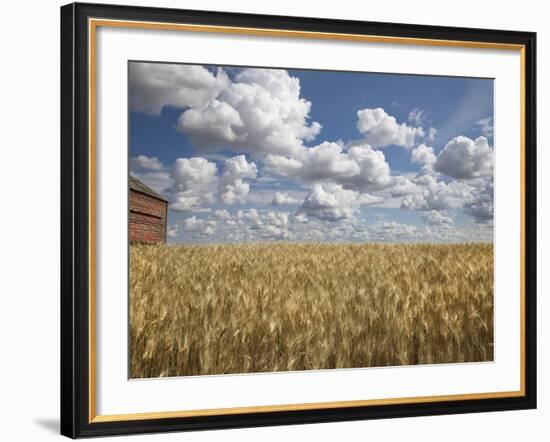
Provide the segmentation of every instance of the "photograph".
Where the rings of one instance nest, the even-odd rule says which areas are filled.
[[[507,24],[489,13],[452,22],[447,14],[393,22],[374,14],[342,16],[329,12],[314,18],[307,9],[296,15],[229,11],[75,3],[60,8],[60,308],[60,433],[70,438],[281,426],[367,420],[376,425],[386,419],[535,409],[537,405],[537,240],[537,37],[534,27]]]
[[[128,60],[128,378],[148,378],[391,367],[430,364],[492,363],[494,359],[494,161],[494,78],[424,75],[401,72],[375,72],[299,69],[291,67],[188,64],[149,60]]]

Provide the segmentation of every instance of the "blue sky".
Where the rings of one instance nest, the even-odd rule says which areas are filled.
[[[129,71],[130,172],[169,199],[169,232],[170,242],[285,241],[368,241],[419,242],[492,241],[494,144],[493,139],[493,80],[485,79],[329,71],[228,67],[130,62]]]

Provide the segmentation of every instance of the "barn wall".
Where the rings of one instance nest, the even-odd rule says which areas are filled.
[[[130,227],[130,242],[158,243],[166,241],[166,219],[167,203],[147,195],[134,191],[130,191],[130,217],[129,221]]]

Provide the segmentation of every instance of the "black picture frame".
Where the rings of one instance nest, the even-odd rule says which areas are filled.
[[[523,32],[323,19],[141,7],[74,3],[61,7],[61,434],[72,438],[124,434],[229,428],[433,415],[536,408],[536,33]],[[334,33],[519,45],[524,47],[525,114],[524,141],[524,285],[524,392],[523,396],[347,407],[190,417],[175,417],[97,422],[90,421],[89,335],[90,331],[89,283],[90,247],[87,234],[90,222],[89,203],[90,198],[88,141],[89,137],[89,47],[88,18],[98,18],[167,23],[180,23],[262,29],[274,29],[323,33]]]

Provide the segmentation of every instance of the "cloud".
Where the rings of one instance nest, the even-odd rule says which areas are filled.
[[[175,181],[175,188],[179,191],[185,191],[197,189],[204,190],[211,190],[217,183],[217,168],[216,164],[200,157],[193,157],[189,158],[180,158],[176,160],[172,169],[172,176]]]
[[[290,196],[286,193],[276,192],[272,201],[272,205],[280,206],[281,205],[291,205],[296,204],[300,201]]]
[[[171,238],[176,238],[178,235],[178,225],[176,224],[167,227],[167,236]]]
[[[283,239],[287,237],[288,236],[288,232],[286,229],[271,225],[267,225],[262,229],[261,236],[264,238]]]
[[[294,158],[290,158],[285,156],[268,154],[264,160],[264,163],[270,172],[272,172],[280,176],[287,177],[297,178],[300,174],[303,167],[303,163],[299,160]]]
[[[426,111],[417,107],[413,109],[409,113],[408,117],[408,121],[417,125],[417,126],[421,126],[427,118]]]
[[[183,229],[188,232],[197,234],[200,236],[207,237],[211,236],[216,232],[217,224],[216,220],[206,219],[199,219],[195,216],[187,218],[183,221]]]
[[[136,178],[160,194],[168,198],[169,196],[169,190],[173,183],[173,181],[168,171],[146,171],[132,170],[131,168],[131,174]]]
[[[478,121],[477,121],[476,125],[480,126],[481,133],[486,137],[492,136],[494,131],[493,117],[486,117],[488,118],[483,118]]]
[[[432,147],[429,147],[424,144],[422,144],[415,148],[411,152],[411,161],[414,163],[418,163],[424,165],[431,165],[435,163],[436,159],[434,152]]]
[[[154,157],[149,157],[145,155],[140,155],[130,159],[129,165],[130,173],[136,178],[163,196],[167,196],[166,189],[169,189],[172,185],[172,179],[168,170],[164,166],[158,158]]]
[[[473,217],[476,222],[481,223],[486,223],[492,221],[494,216],[494,190],[492,179],[486,182],[475,194],[474,199],[465,205],[464,212]]]
[[[469,179],[493,175],[494,153],[485,137],[478,137],[475,141],[465,136],[458,136],[449,141],[444,148],[438,155],[434,167],[436,171],[456,179]]]
[[[129,67],[129,74],[130,106],[132,111],[143,112],[152,115],[160,115],[164,106],[170,106],[181,109],[192,107],[201,108],[214,99],[221,91],[229,86],[230,81],[226,73],[219,67],[214,74],[203,66],[195,65],[188,65],[156,63],[130,62]]]
[[[210,203],[214,201],[218,183],[217,168],[216,164],[200,157],[193,157],[191,158],[180,158],[176,160],[172,168],[171,176],[174,181],[173,187],[169,190],[170,198],[170,209],[177,211],[192,211],[199,208],[205,201]]]
[[[201,206],[203,201],[199,196],[186,195],[181,192],[175,195],[172,199],[172,201],[169,205],[170,209],[178,212],[189,211],[201,211]]]
[[[235,238],[248,239],[284,239],[290,237],[290,220],[288,212],[264,211],[259,211],[253,208],[245,211],[239,210],[232,218],[225,220],[225,225],[231,227]]]
[[[472,180],[467,182],[457,181],[438,181],[434,175],[422,175],[413,180],[419,191],[406,196],[401,203],[401,209],[424,211],[420,215],[425,222],[432,225],[447,225],[452,223],[452,219],[440,211],[448,209],[457,209],[470,216],[478,223],[487,223],[493,220],[494,212],[494,193],[492,177]]]
[[[225,184],[222,192],[220,195],[220,200],[224,203],[229,205],[237,203],[244,203],[249,192],[249,184],[240,179],[233,182]]]
[[[244,203],[249,192],[249,184],[244,181],[244,179],[254,179],[257,175],[257,168],[254,162],[249,163],[244,155],[239,155],[232,158],[225,160],[223,172],[220,179],[220,200],[226,204],[233,204],[236,202]]]
[[[271,210],[267,211],[253,208],[246,210],[239,210],[232,212],[226,210],[214,212],[209,219],[215,218],[217,224],[215,233],[216,237],[216,241],[226,242],[227,241],[250,241],[279,240],[287,240],[296,239],[296,233],[297,229],[305,232],[309,230],[309,226],[304,225],[308,222],[306,215],[299,216],[292,215],[288,212]],[[299,235],[298,239],[303,239],[303,235]]]
[[[312,148],[304,149],[303,154],[299,160],[301,161],[301,167],[297,174],[299,178],[305,181],[315,181],[352,176],[358,174],[360,169],[357,163],[347,154],[342,152],[342,144],[331,142],[325,142]]]
[[[289,75],[286,70],[276,69],[244,69],[237,74],[234,81],[212,100],[203,106],[187,110],[180,116],[176,128],[190,137],[195,147],[202,149],[226,149],[239,153],[249,153],[259,158],[268,153],[283,155],[297,154],[305,141],[313,140],[321,129],[321,125],[315,122],[309,123],[311,103],[300,97],[300,80]]]
[[[242,214],[241,218],[252,222],[252,224],[256,227],[263,225],[260,215],[257,209],[253,208],[245,212],[239,211],[237,215],[239,218],[241,213]]]
[[[449,217],[439,211],[435,210],[429,210],[431,211],[424,212],[420,215],[424,222],[428,224],[435,225],[446,225],[453,224],[453,220]]]
[[[316,217],[308,218],[305,213],[291,214],[283,211],[250,209],[233,211],[224,209],[210,213],[205,218],[189,217],[181,223],[185,234],[179,236],[181,240],[187,242],[253,242],[277,240],[294,241],[359,241],[406,242],[429,241],[460,241],[477,240],[490,241],[492,237],[492,229],[490,223],[481,223],[476,230],[467,225],[464,229],[454,227],[449,217],[443,213],[439,216],[428,211],[420,215],[426,220],[426,225],[422,227],[393,220],[384,220],[373,223],[366,223],[356,217],[346,218],[333,222],[329,219],[321,219]]]
[[[413,225],[405,224],[394,221],[379,221],[367,229],[367,236],[372,239],[380,241],[412,240],[417,239],[420,233],[417,227]]]
[[[367,144],[360,145],[352,146],[348,151],[349,156],[359,167],[359,171],[356,175],[345,177],[341,180],[342,184],[347,188],[361,191],[383,189],[391,184],[390,167],[386,161],[383,152],[374,150]]]
[[[395,145],[410,148],[415,144],[416,138],[422,138],[425,134],[422,127],[411,127],[404,123],[398,124],[396,118],[388,114],[381,108],[368,108],[357,111],[357,128],[363,135],[366,142],[374,147],[383,147],[391,145]]]
[[[212,204],[218,201],[227,204],[241,203],[245,202],[250,189],[246,179],[254,179],[257,175],[257,168],[254,162],[247,162],[245,155],[239,155],[231,158],[225,159],[222,173],[219,176],[217,165],[202,157],[178,158],[174,164],[170,175],[172,182],[171,186],[163,192],[169,197],[169,209],[176,211],[210,211],[211,209],[203,207],[204,204]]]
[[[282,212],[277,212],[269,211],[266,215],[266,220],[267,224],[270,224],[275,226],[282,227],[288,226],[289,222],[288,213]]]
[[[144,155],[139,155],[136,157],[131,158],[130,162],[130,166],[131,170],[138,171],[142,170],[151,171],[159,171],[163,170],[163,165],[157,157],[148,157]]]
[[[268,239],[284,239],[289,238],[290,234],[289,229],[289,216],[288,212],[277,212],[271,211],[259,213],[256,210],[252,219],[256,224],[256,232],[261,238]]]
[[[197,219],[195,215],[191,217],[187,218],[183,221],[183,226],[184,230],[189,231],[196,231],[201,230],[205,223],[203,219]]]
[[[269,171],[280,176],[294,179],[304,183],[319,182],[329,182],[340,184],[349,189],[363,191],[381,189],[391,184],[390,168],[382,152],[376,151],[366,144],[353,146],[346,151],[341,143],[331,142],[324,142],[314,147],[303,148],[296,157],[289,158],[277,155],[269,155],[265,158],[264,162]]]
[[[214,215],[217,219],[222,220],[230,220],[233,218],[232,217],[229,211],[225,209],[219,209],[221,210],[216,210],[214,211]]]
[[[394,221],[379,221],[372,225],[367,226],[363,233],[364,238],[370,241],[391,242],[453,242],[476,241],[490,241],[492,236],[491,231],[485,228],[473,229],[462,229],[456,228],[453,224],[446,222],[438,224],[428,224],[422,227]]]
[[[324,142],[316,146],[299,150],[294,156],[288,157],[270,154],[265,159],[265,163],[269,171],[281,176],[296,179],[302,182],[312,182],[328,180],[336,180],[358,174],[360,170],[359,166],[348,154],[343,151],[343,144],[334,142]]]
[[[418,126],[422,126],[424,123],[429,122],[426,111],[417,107],[409,113],[408,117],[408,121]],[[438,132],[437,128],[433,127],[429,127],[427,134],[424,134],[429,141],[434,141],[435,137]]]
[[[209,221],[206,226],[206,227],[203,232],[203,235],[207,236],[211,236],[215,233],[216,229],[216,223],[213,221]]]
[[[245,135],[241,132],[244,125],[241,119],[238,111],[226,103],[215,99],[202,108],[193,108],[189,109],[180,115],[176,126],[177,130],[186,134],[190,137],[194,145],[205,148],[222,146],[227,143],[237,142],[244,139]]]
[[[181,110],[175,129],[187,136],[201,155],[178,159],[172,167],[165,167],[157,157],[140,155],[130,159],[130,170],[140,179],[168,198],[171,210],[187,212],[184,222],[168,226],[167,235],[183,241],[207,241],[316,240],[345,241],[386,240],[407,241],[440,239],[491,238],[489,228],[493,216],[493,195],[492,180],[494,152],[484,136],[474,140],[465,137],[454,137],[437,156],[428,141],[444,139],[437,129],[429,126],[426,110],[413,108],[406,119],[401,122],[381,108],[365,108],[357,112],[357,128],[362,135],[359,140],[313,142],[320,132],[321,125],[311,120],[311,103],[301,97],[301,81],[284,70],[258,69],[231,69],[230,76],[222,69],[215,70],[198,66],[171,65],[174,69],[151,63],[142,63],[130,73],[132,110],[158,116],[167,105]],[[365,204],[385,208],[384,214],[395,213],[395,221],[400,221],[399,209],[416,210],[424,223],[421,227],[395,222],[369,224],[359,214]],[[400,146],[411,150],[411,162],[422,171],[393,175],[387,160],[393,158],[393,150],[383,151],[385,146]],[[453,217],[460,210],[478,223],[480,233],[467,231],[473,224],[470,220],[465,229],[453,226]],[[492,126],[492,119],[480,119],[486,111],[470,121],[469,128],[476,120],[484,135]],[[281,209],[296,209],[292,214]]]
[[[472,201],[474,188],[465,183],[454,181],[447,183],[443,181],[438,181],[434,176],[428,175],[424,175],[414,180],[416,184],[422,189],[417,193],[406,196],[402,202],[401,207],[410,210],[438,210],[462,208],[466,204]]]
[[[411,152],[411,162],[414,163],[420,164],[423,166],[421,170],[423,174],[431,174],[433,171],[433,167],[437,159],[435,155],[432,147],[429,147],[424,144],[421,144],[413,149]]]
[[[297,213],[296,215],[295,213],[294,219],[299,223],[307,223],[309,220],[307,216],[303,213]]]
[[[398,197],[408,195],[419,192],[421,189],[418,185],[414,183],[404,176],[393,176],[392,179],[392,185],[390,189],[391,195],[394,197]]]
[[[308,216],[315,217],[322,220],[335,221],[352,218],[363,204],[371,204],[383,200],[381,198],[366,194],[361,194],[352,190],[344,189],[341,185],[335,184],[315,184],[298,210],[298,213],[303,213]]]

